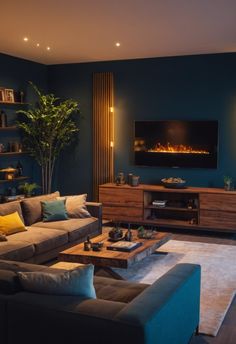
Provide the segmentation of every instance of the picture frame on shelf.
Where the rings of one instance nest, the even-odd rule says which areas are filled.
[[[5,89],[4,88],[0,88],[0,101],[3,102],[5,101]]]
[[[14,101],[14,90],[12,89],[5,89],[5,101],[7,102],[14,103],[15,99]]]

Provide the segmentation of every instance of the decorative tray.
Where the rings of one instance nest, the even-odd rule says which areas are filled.
[[[186,188],[186,181],[180,178],[174,178],[170,177],[172,178],[167,178],[161,179],[163,186],[167,188]]]

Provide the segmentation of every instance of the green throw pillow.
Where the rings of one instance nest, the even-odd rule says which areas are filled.
[[[66,220],[69,218],[68,217],[65,206],[65,202],[62,200],[54,200],[52,201],[41,201],[42,207],[43,218],[43,222],[58,221],[62,220]]]

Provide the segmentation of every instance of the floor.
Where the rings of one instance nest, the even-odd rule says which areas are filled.
[[[193,337],[190,343],[193,344],[235,344],[236,342],[236,295],[229,310],[216,337],[212,337],[208,336],[200,335]],[[176,231],[173,235],[173,239],[177,240],[190,241],[195,241],[199,242],[220,244],[229,245],[236,245],[236,234],[232,235],[233,234],[223,235],[218,233],[206,232],[199,232],[197,236],[193,231],[191,234],[181,234]]]

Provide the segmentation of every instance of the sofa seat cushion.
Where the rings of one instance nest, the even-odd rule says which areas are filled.
[[[12,235],[8,236],[8,240],[4,242],[0,242],[0,258],[3,259],[7,259],[19,261],[23,261],[28,259],[32,257],[35,253],[35,248],[33,244],[28,242],[18,240],[14,239],[17,234],[24,234],[28,232],[21,232],[23,233],[19,233]]]
[[[70,296],[52,295],[24,292],[19,292],[11,297],[12,309],[13,315],[14,311],[14,307],[18,305],[21,310],[24,304],[28,310],[27,304],[29,305],[32,312],[34,308],[33,314],[39,314],[48,310],[62,311],[66,322],[66,318],[68,322],[68,313],[77,315],[77,320],[79,324],[78,314],[87,315],[92,318],[87,318],[87,321],[96,321],[97,323],[97,318],[108,319],[110,320],[116,316],[126,305],[126,303],[109,301],[105,300],[99,299],[84,298],[83,296]],[[92,323],[91,326],[92,329]]]
[[[146,289],[150,285],[146,284],[130,282],[122,280],[117,280],[110,278],[95,276],[94,279],[94,285],[96,292],[97,298],[105,300],[112,301],[127,303],[131,301]]]
[[[39,222],[35,223],[32,227],[51,228],[62,231],[67,232],[69,237],[69,241],[72,242],[81,238],[85,237],[90,234],[95,232],[98,227],[98,221],[95,217],[91,217],[89,218],[71,219],[62,221],[58,221],[43,223],[45,222]]]
[[[14,234],[11,238],[12,242],[17,241],[25,242],[25,243],[33,245],[35,248],[35,255],[36,255],[49,251],[67,243],[68,241],[68,234],[64,231],[60,231],[50,228],[31,227],[33,226],[27,228],[29,229],[25,232],[18,233]],[[8,240],[9,242],[10,237],[9,235]]]

